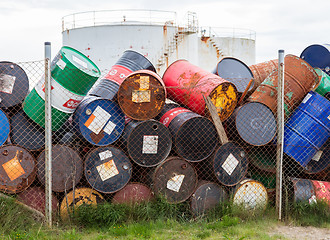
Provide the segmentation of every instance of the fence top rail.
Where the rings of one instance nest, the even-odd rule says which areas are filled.
[[[151,10],[127,9],[121,10],[109,10],[89,11],[76,13],[68,15],[62,17],[62,31],[79,28],[86,27],[106,25],[129,25],[136,24],[159,25],[171,25],[175,26],[177,19],[177,14],[173,11]]]

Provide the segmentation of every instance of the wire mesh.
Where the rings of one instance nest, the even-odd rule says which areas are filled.
[[[248,210],[265,209],[267,205],[275,205],[276,180],[277,90],[277,60],[249,66],[234,58],[225,58],[216,65],[212,74],[184,60],[178,60],[169,66],[163,76],[159,76],[150,61],[135,51],[125,51],[115,65],[101,72],[94,63],[75,49],[63,47],[54,58],[51,65],[52,99],[52,178],[53,202],[52,209],[64,219],[72,217],[76,208],[83,204],[97,205],[103,202],[116,203],[136,203],[153,201],[157,196],[163,196],[170,205],[188,201],[193,216],[201,216],[219,204],[229,201]],[[17,64],[0,61],[1,149],[0,190],[7,194],[17,194],[19,200],[41,212],[45,212],[45,135],[44,65],[41,61]],[[298,201],[316,202],[320,199],[329,199],[329,126],[330,104],[321,88],[329,78],[325,74],[322,79],[309,64],[296,56],[287,55],[285,59],[285,115],[283,174],[284,183],[283,194],[286,203],[293,204]],[[204,100],[209,99],[215,108],[214,112]],[[215,123],[214,116],[219,119],[223,129]]]

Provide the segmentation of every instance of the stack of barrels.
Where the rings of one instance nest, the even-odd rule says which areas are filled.
[[[216,66],[214,72],[209,72],[185,60],[178,60],[172,63],[160,78],[153,65],[146,57],[135,51],[127,50],[104,75],[91,60],[78,51],[69,47],[63,47],[51,63],[52,129],[53,133],[52,170],[53,209],[58,210],[58,204],[62,218],[69,216],[74,208],[82,204],[96,204],[106,201],[129,204],[152,200],[157,196],[162,196],[171,204],[189,201],[192,213],[196,216],[203,215],[210,209],[226,201],[231,201],[249,210],[265,208],[275,188],[276,151],[277,61],[273,60],[250,66],[233,57],[224,57]],[[1,107],[0,117],[4,127],[1,134],[0,168],[0,190],[6,193],[18,194],[20,200],[44,213],[45,157],[44,145],[45,107],[44,77],[28,93],[29,83],[25,73],[19,66],[12,63],[0,62],[0,77],[4,83],[0,89]],[[329,77],[322,67],[316,68],[298,56],[286,55],[285,60],[285,108],[286,118],[284,147],[286,175],[292,177],[291,183],[297,187],[297,178],[309,178],[324,188],[329,189],[329,161],[327,157],[330,108],[327,98]],[[215,108],[215,114],[224,127],[222,133],[229,139],[224,142],[219,133],[221,129],[212,119],[212,114],[205,99],[210,99]],[[317,200],[321,194],[314,194]]]

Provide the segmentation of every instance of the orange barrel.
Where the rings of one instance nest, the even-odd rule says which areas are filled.
[[[124,188],[115,193],[115,194],[112,199],[112,203],[119,204],[138,204],[143,202],[147,202],[151,201],[154,197],[154,195],[151,189],[147,186],[141,183],[131,182],[133,183],[128,183]]]
[[[195,191],[192,195],[190,205],[192,213],[196,216],[202,216],[208,212],[210,210],[217,207],[222,203],[223,203],[228,200],[228,194],[224,188],[216,183],[203,180],[199,182],[197,187]]]
[[[112,100],[116,95],[118,91],[120,84],[124,81],[127,76],[133,72],[144,69],[152,71],[156,73],[156,71],[152,63],[145,57],[141,54],[135,51],[131,50],[126,50],[123,54],[112,67],[108,74],[98,81],[94,86],[89,93],[89,95],[100,97]]]
[[[78,152],[73,149],[69,147],[64,145],[57,144],[52,146],[52,190],[55,192],[63,192],[69,190],[79,183],[82,177],[83,169],[83,161]],[[37,176],[40,182],[45,186],[45,150],[38,155],[37,160],[37,166],[38,170],[37,172]]]
[[[132,165],[129,159],[124,152],[117,148],[112,146],[105,147],[99,147],[92,150],[85,156],[85,166],[84,170],[85,176],[88,182],[92,188],[100,192],[105,193],[113,193],[118,191],[124,187],[129,181],[131,177],[132,171]]]
[[[132,120],[127,123],[121,139],[131,159],[137,164],[144,167],[153,167],[158,165],[166,159],[170,153],[172,146],[172,138],[171,134],[169,130],[165,125],[158,121],[152,119],[144,121],[140,121]]]
[[[65,195],[60,205],[60,216],[62,220],[66,220],[69,216],[73,216],[75,210],[76,210],[82,205],[90,205],[94,206],[103,202],[104,202],[104,199],[102,195],[96,191],[90,188],[86,188],[82,187],[83,188],[76,188],[72,191]]]
[[[16,113],[10,118],[10,124],[11,128],[10,139],[12,143],[23,147],[31,151],[36,151],[40,150],[44,147],[45,143],[45,130],[28,117],[22,109]]]
[[[17,199],[21,202],[27,205],[32,208],[37,210],[42,213],[45,214],[45,210],[46,202],[45,203],[46,198],[45,189],[41,188],[42,187],[33,186],[22,192],[17,195]],[[59,204],[58,200],[54,194],[52,194],[52,210],[54,213],[58,211]]]
[[[29,88],[29,81],[28,77],[23,69],[18,65],[14,63],[5,61],[0,61],[0,83],[1,81],[0,90],[0,108],[6,108],[11,107],[16,105],[22,103],[28,92]]]
[[[140,70],[130,74],[126,78],[121,84],[118,91],[118,102],[120,107],[127,116],[133,119],[138,120],[147,120],[155,117],[159,114],[163,107],[165,103],[166,97],[166,89],[162,79],[155,73],[149,70]]]
[[[285,56],[284,63],[284,99],[285,117],[289,116],[294,109],[298,106],[308,92],[312,90],[319,80],[319,78],[314,69],[306,62],[300,58],[296,56],[290,54]],[[259,102],[264,104],[267,106],[275,113],[277,112],[277,98],[278,76],[278,70],[274,70],[261,84],[253,93],[247,100],[251,102]]]
[[[213,73],[221,77],[222,78],[227,80],[235,85],[239,94],[241,95],[246,89],[251,79],[253,79],[253,81],[251,85],[248,90],[248,93],[252,93],[252,91],[254,88],[254,82],[253,75],[250,69],[245,63],[240,60],[236,58],[230,57],[223,57],[218,63]]]
[[[330,205],[330,182],[321,181],[311,180],[312,183],[314,187],[316,199],[318,200],[322,200],[326,202]]]
[[[164,124],[170,131],[172,136],[175,149],[179,156],[190,162],[198,162],[203,160],[209,157],[213,153],[216,148],[218,141],[218,137],[216,129],[213,123],[210,119],[203,117],[185,108],[183,108],[176,104],[170,103],[172,104],[165,104],[165,106],[157,118],[160,118],[160,122]]]
[[[203,97],[209,96],[215,106],[216,106],[219,117],[223,121],[231,115],[237,104],[237,90],[234,84],[216,75],[206,71],[192,64],[186,60],[177,60],[168,67],[163,76],[163,80],[167,88],[169,98],[177,103],[185,105],[193,111],[203,116],[209,114]]]
[[[258,86],[276,69],[278,68],[278,60],[276,59],[272,60],[252,65],[249,66],[249,67],[252,72],[254,78],[254,82],[253,91],[255,91]]]
[[[245,176],[247,172],[248,166],[248,162],[247,155],[243,148],[232,142],[228,142],[216,149],[213,159],[213,170],[216,177],[218,181],[222,184],[226,186],[233,186],[240,182]]]
[[[152,185],[155,194],[164,196],[166,200],[170,203],[178,203],[183,202],[189,198],[193,193],[197,185],[198,176],[194,168],[190,163],[179,157],[169,157],[165,162],[157,166],[152,176],[153,186]]]
[[[240,206],[247,210],[250,210],[265,209],[267,205],[268,201],[268,195],[267,190],[261,182],[250,179],[246,179],[238,183],[233,190],[233,204],[239,206]]]
[[[0,147],[0,190],[6,193],[14,194],[15,193],[21,192],[28,188],[32,184],[35,179],[36,175],[36,165],[34,157],[29,153],[29,151],[19,146],[10,145]]]
[[[311,203],[315,201],[315,191],[312,183],[311,180],[307,179],[293,178],[292,177],[288,183],[288,187],[291,200],[295,202],[307,201]]]

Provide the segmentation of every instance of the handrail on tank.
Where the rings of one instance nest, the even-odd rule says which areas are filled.
[[[200,32],[201,36],[208,37],[227,37],[238,38],[254,40],[256,39],[256,32],[253,30],[241,28],[218,27],[200,27]]]
[[[136,24],[161,25],[167,25],[176,26],[177,13],[172,11],[152,10],[124,9],[122,10],[105,10],[93,11],[81,12],[68,15],[62,17],[62,31],[78,28],[95,26],[106,25],[113,25]]]

